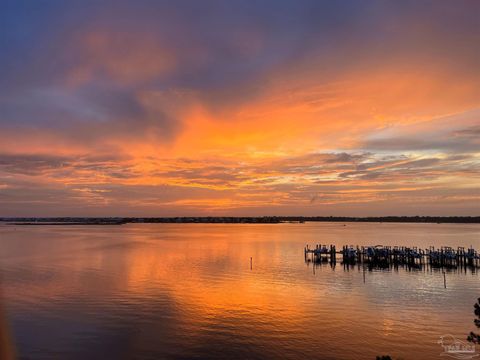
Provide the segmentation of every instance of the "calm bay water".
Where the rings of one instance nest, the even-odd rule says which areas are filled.
[[[442,272],[429,270],[367,271],[364,283],[362,270],[355,268],[346,270],[339,261],[334,269],[327,265],[314,267],[305,263],[303,249],[306,244],[366,245],[471,246],[480,249],[480,225],[454,224],[371,224],[307,223],[302,224],[132,224],[121,226],[33,226],[15,227],[0,224],[0,268],[2,297],[19,357],[27,359],[110,359],[152,358],[190,359],[201,358],[224,359],[297,359],[303,357],[326,359],[374,359],[376,355],[386,354],[405,359],[440,359],[441,348],[437,341],[441,335],[450,334],[463,340],[473,329],[473,305],[480,294],[480,279],[477,273],[458,271],[447,272],[447,289],[444,288]],[[254,257],[252,270],[249,257]]]

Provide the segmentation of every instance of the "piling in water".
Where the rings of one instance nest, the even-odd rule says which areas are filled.
[[[335,245],[316,244],[312,250],[308,244],[304,249],[305,262],[321,263],[328,262],[335,264],[337,260],[337,256],[340,256],[343,265],[365,264],[371,267],[387,268],[392,266],[396,267],[400,265],[416,268],[419,268],[426,264],[433,268],[447,268],[451,269],[468,267],[475,269],[479,267],[480,263],[480,254],[472,247],[466,250],[463,246],[456,249],[447,246],[443,246],[438,249],[432,246],[427,249],[422,249],[417,247],[397,246],[383,246],[379,245],[371,246],[365,246],[343,245],[341,251],[337,251]]]

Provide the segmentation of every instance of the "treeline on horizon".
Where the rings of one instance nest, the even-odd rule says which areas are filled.
[[[0,218],[0,222],[5,222],[14,223],[19,225],[26,224],[75,224],[118,224],[118,225],[130,223],[267,223],[304,222],[381,222],[400,223],[404,222],[417,223],[480,223],[480,216],[393,216],[371,217],[350,217],[328,216],[273,216],[251,217],[218,217],[213,217],[6,217]]]

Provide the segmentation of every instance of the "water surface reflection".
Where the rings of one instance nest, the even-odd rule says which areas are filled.
[[[76,359],[133,358],[293,358],[307,356],[326,359],[358,358],[371,359],[382,353],[405,358],[437,359],[442,349],[435,343],[440,335],[451,334],[463,339],[472,329],[472,307],[480,291],[478,274],[470,272],[447,272],[448,287],[444,290],[443,275],[438,271],[388,271],[373,269],[364,275],[363,269],[305,265],[303,250],[306,243],[358,244],[462,246],[480,248],[480,225],[449,224],[360,224],[309,223],[305,224],[131,224],[123,226],[14,227],[0,226],[1,247],[0,256],[5,302],[19,353],[24,358],[67,358]]]

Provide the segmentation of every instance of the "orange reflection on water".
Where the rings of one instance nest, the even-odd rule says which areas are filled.
[[[472,241],[478,233],[478,227],[456,227],[431,224],[386,224],[373,228],[371,224],[306,224],[262,225],[186,224],[132,225],[117,227],[24,228],[14,231],[3,232],[4,252],[0,258],[5,279],[4,286],[7,303],[14,320],[26,314],[34,326],[48,326],[55,321],[78,323],[87,333],[100,338],[107,335],[98,330],[108,328],[108,336],[115,337],[122,327],[137,331],[135,346],[127,351],[151,351],[161,357],[172,351],[187,351],[191,356],[202,354],[213,342],[231,350],[226,352],[234,357],[246,351],[269,358],[317,354],[310,344],[322,344],[322,352],[334,358],[350,356],[365,360],[386,352],[406,357],[413,349],[427,359],[438,353],[433,341],[439,334],[452,332],[459,336],[466,331],[471,321],[471,300],[479,289],[478,278],[454,273],[448,275],[449,288],[445,291],[441,274],[418,271],[367,272],[364,283],[362,270],[357,267],[346,269],[339,263],[333,268],[328,265],[313,267],[304,263],[303,246],[317,238],[333,243],[370,243],[378,235],[396,242],[408,236],[421,243],[425,231],[452,242]],[[78,334],[73,330],[65,339],[75,339]],[[148,338],[162,333],[162,340]],[[188,333],[188,340],[180,334]]]

